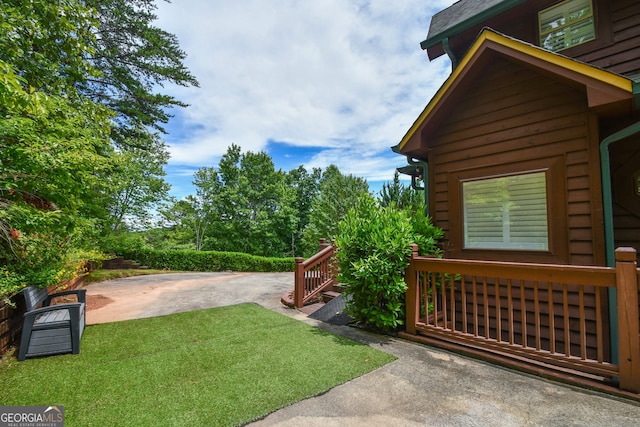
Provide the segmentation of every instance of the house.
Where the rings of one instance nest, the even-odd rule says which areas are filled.
[[[424,181],[433,223],[445,230],[444,258],[500,263],[528,263],[599,268],[616,266],[615,251],[618,247],[634,248],[640,254],[640,2],[633,0],[461,0],[433,16],[426,39],[420,45],[431,60],[446,54],[452,63],[452,72],[393,151],[406,156],[409,166],[398,169]],[[449,322],[439,325],[454,333],[500,341],[499,324],[510,323],[511,346],[527,347],[527,337],[538,342],[535,350],[618,366],[620,357],[616,286],[569,288],[549,280],[549,292],[534,301],[543,278],[522,280],[517,302],[523,307],[509,323],[501,313],[511,301],[510,278],[505,277],[460,290],[459,282],[451,296],[443,290],[435,299],[440,308],[449,301]],[[556,293],[574,302],[564,304],[564,327],[559,327],[553,307],[545,314],[532,307],[547,304],[553,306]],[[640,356],[637,331],[631,331],[634,363]],[[472,333],[465,328],[467,315],[479,324]],[[582,344],[576,355],[572,349],[579,340]],[[434,326],[424,316],[421,322]],[[605,381],[616,381],[613,374]]]

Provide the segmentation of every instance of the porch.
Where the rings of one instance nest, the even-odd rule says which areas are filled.
[[[461,260],[419,257],[415,246],[406,275],[407,289],[407,312],[405,332],[400,333],[401,337],[477,357],[494,363],[581,386],[640,400],[640,316],[638,308],[638,297],[640,272],[636,264],[636,251],[631,248],[619,248],[616,252],[616,267],[601,267]],[[336,269],[333,259],[334,246],[325,244],[321,251],[309,260],[299,260],[296,265],[294,305],[308,313],[318,308],[313,302],[326,289],[335,285]]]
[[[638,303],[638,279],[640,272],[636,264],[636,251],[631,248],[616,249],[616,267],[596,267],[442,259],[418,257],[415,247],[407,273],[407,309],[406,330],[403,337],[465,353],[496,363],[587,387],[600,389],[638,399],[640,390],[640,337]]]

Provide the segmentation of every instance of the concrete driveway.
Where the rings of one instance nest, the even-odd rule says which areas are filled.
[[[569,426],[636,427],[640,425],[640,404],[538,378],[438,349],[386,336],[373,334],[348,326],[336,326],[310,319],[299,311],[288,308],[279,303],[281,294],[293,288],[293,273],[182,273],[126,278],[88,285],[88,324],[153,316],[246,302],[252,302],[310,324],[351,338],[396,356],[397,360],[318,396],[285,407],[256,422],[252,426],[358,427],[454,426]],[[331,361],[319,361],[318,373],[331,368]]]
[[[280,307],[280,295],[293,288],[294,278],[293,273],[257,273],[213,272],[211,273],[178,273],[138,276],[95,283],[87,286],[87,324],[93,324],[165,315],[180,312],[237,304],[245,302],[254,302],[271,309]]]

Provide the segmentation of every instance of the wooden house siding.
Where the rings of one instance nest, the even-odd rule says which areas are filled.
[[[633,176],[640,171],[640,164],[638,160],[640,156],[640,137],[632,137],[611,147],[610,152],[613,187],[613,208],[614,230],[614,240],[616,247],[633,247],[640,253],[640,196],[633,191]]]
[[[425,141],[429,148],[430,180],[434,189],[431,195],[431,214],[437,225],[445,230],[444,248],[447,257],[464,258],[469,254],[462,255],[460,205],[455,197],[452,176],[459,172],[507,164],[516,173],[520,164],[523,171],[527,170],[529,162],[545,159],[548,163],[562,161],[559,186],[549,188],[552,197],[566,198],[566,206],[560,206],[562,212],[552,211],[550,221],[561,222],[566,230],[567,248],[565,258],[555,262],[585,265],[604,265],[603,243],[595,237],[603,234],[597,207],[601,202],[598,192],[597,133],[593,119],[587,108],[585,93],[568,86],[507,60],[496,60],[483,70],[472,89],[468,91],[441,123],[437,133]],[[481,259],[493,259],[484,251],[476,251]],[[495,257],[498,260],[515,260]],[[559,213],[567,218],[558,218]]]
[[[638,41],[640,34],[640,3],[636,0],[622,0],[609,2],[609,18],[605,15],[599,19],[610,19],[610,30],[612,34],[612,42],[584,54],[575,56],[578,60],[598,66],[612,72],[623,75],[636,75],[640,73],[640,45]]]
[[[607,248],[604,216],[608,209],[603,203],[600,149],[601,141],[606,141],[613,189],[614,246],[631,246],[640,252],[640,198],[636,180],[640,172],[640,134],[628,136],[637,129],[638,111],[633,102],[636,91],[632,81],[640,75],[640,0],[592,0],[596,17],[596,39],[553,53],[538,48],[538,12],[561,0],[530,0],[487,18],[481,23],[470,20],[437,44],[434,36],[426,46],[430,59],[444,54],[444,43],[454,64],[453,71],[396,148],[406,157],[428,161],[429,208],[434,224],[446,231],[443,243],[444,259],[414,259],[407,272],[412,291],[407,295],[407,332],[459,349],[489,351],[546,363],[550,354],[560,353],[569,360],[598,361],[591,374],[622,378],[637,354],[636,347],[623,358],[630,345],[638,346],[637,310],[625,318],[628,300],[636,306],[637,283],[628,280],[640,275],[633,260],[638,254],[628,247],[616,250],[616,269],[604,267],[613,254],[613,247]],[[529,215],[520,212],[544,203],[519,204],[516,190],[511,207],[500,206],[501,197],[486,196],[488,184],[496,184],[496,192],[514,178],[467,185],[469,181],[526,174],[531,178],[546,178],[548,247],[542,250],[490,249],[486,247],[518,247],[508,240],[513,223]],[[620,383],[621,388],[635,392],[640,391],[640,368],[631,385]],[[465,215],[470,214],[469,241],[465,248]],[[491,204],[506,213],[483,216]],[[495,240],[482,245],[477,243],[483,232]],[[616,287],[618,307],[608,305],[617,301],[608,298]],[[551,278],[552,270],[563,274],[562,281]],[[616,273],[616,283],[600,274]],[[525,218],[519,229],[526,228],[530,218]],[[608,176],[604,196],[609,196]],[[500,224],[506,238],[501,242]],[[469,190],[468,206],[463,200]],[[558,358],[561,368],[569,366]]]
[[[640,36],[640,3],[636,0],[592,0],[597,15],[596,40],[557,52],[615,73],[629,76],[640,74],[640,46],[637,41]],[[472,27],[448,39],[455,57],[460,60],[483,28],[488,27],[514,38],[539,47],[538,12],[560,2],[559,0],[530,0],[484,22]],[[439,44],[428,50],[430,60],[445,53]]]

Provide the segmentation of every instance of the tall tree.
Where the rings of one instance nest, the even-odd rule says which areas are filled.
[[[198,86],[197,80],[183,64],[186,55],[180,48],[176,36],[154,26],[156,5],[154,0],[81,0],[85,5],[95,10],[98,23],[94,31],[93,53],[89,57],[92,65],[99,71],[99,75],[86,78],[79,91],[116,112],[111,137],[119,147],[134,147],[154,152],[158,147],[157,140],[147,131],[148,127],[164,133],[163,125],[169,120],[168,109],[175,106],[182,107],[186,105],[172,96],[154,92],[168,82],[184,86]]]
[[[227,225],[222,221],[223,210],[213,202],[218,199],[221,189],[218,174],[214,168],[208,167],[203,167],[194,173],[194,179],[193,183],[196,188],[196,196],[188,196],[186,200],[190,207],[190,214],[187,219],[193,232],[195,247],[196,250],[201,250],[204,246],[208,231],[213,230],[218,233],[222,231],[222,227]]]
[[[379,194],[380,206],[385,207],[393,205],[400,209],[409,209],[415,211],[425,209],[425,205],[423,192],[420,192],[414,189],[410,186],[403,185],[400,181],[398,171],[395,171],[392,182],[383,184],[382,188]]]
[[[66,0],[58,1],[36,0],[4,0],[0,5],[0,207],[0,263],[5,273],[0,279],[0,296],[6,293],[5,285],[22,281],[26,273],[33,274],[31,284],[49,284],[49,280],[60,280],[65,249],[78,245],[75,236],[94,228],[105,211],[100,207],[115,188],[107,188],[107,177],[126,172],[126,168],[117,169],[119,156],[126,151],[138,161],[143,153],[156,161],[146,161],[144,173],[159,179],[162,174],[154,171],[166,154],[164,143],[154,136],[168,117],[163,108],[183,105],[175,99],[153,92],[165,82],[188,84],[197,83],[182,65],[183,56],[174,37],[151,26],[153,2],[144,0],[100,1]],[[109,28],[107,24],[121,22]]]
[[[111,230],[118,231],[130,226],[137,228],[145,228],[148,224],[154,213],[160,206],[162,202],[168,199],[169,184],[164,181],[165,172],[163,166],[167,163],[169,155],[165,150],[153,154],[146,151],[134,148],[124,151],[118,151],[114,156],[115,167],[110,175],[104,178],[109,182],[110,190],[107,199],[108,216],[106,222]]]
[[[198,86],[198,82],[184,66],[185,53],[180,49],[175,36],[155,26],[155,2],[151,0],[95,0],[35,1],[5,0],[0,6],[0,59],[12,65],[21,78],[25,89],[32,88],[46,94],[63,96],[71,102],[80,106],[90,100],[107,108],[112,112],[110,137],[119,155],[129,151],[128,158],[137,158],[137,168],[143,176],[151,176],[155,179],[163,179],[164,172],[158,173],[158,165],[164,166],[168,157],[166,145],[160,136],[169,117],[169,108],[186,106],[174,97],[157,92],[167,83]],[[112,182],[131,181],[130,172],[121,168],[111,171]],[[122,210],[121,199],[114,197],[112,201],[117,204],[106,211],[115,212]],[[99,199],[99,208],[110,197]],[[135,208],[139,212],[146,208],[144,204]],[[120,172],[124,173],[120,180],[115,176]],[[105,195],[122,191],[117,189]],[[99,214],[97,209],[90,214]],[[146,170],[139,167],[149,166]]]
[[[338,223],[355,204],[360,196],[368,194],[369,189],[366,180],[352,175],[343,175],[335,165],[330,165],[324,171],[320,180],[320,190],[318,196],[313,200],[308,224],[304,231],[303,244],[303,253],[308,256],[316,252],[320,238],[332,239],[338,231]]]
[[[104,183],[99,177],[110,168],[109,151],[109,115],[105,108],[90,102],[73,104],[65,97],[46,95],[42,92],[23,89],[25,82],[8,63],[0,60],[0,208],[0,269],[4,272],[0,277],[0,298],[22,289],[23,284],[51,285],[65,278],[69,271],[66,267],[67,253],[77,245],[76,238],[89,223],[80,214],[95,196],[104,190]]]
[[[240,147],[233,143],[222,157],[217,169],[210,167],[202,168],[196,173],[194,183],[197,190],[198,198],[202,198],[202,204],[210,207],[209,216],[211,225],[204,245],[205,249],[224,250],[231,250],[266,256],[281,256],[291,252],[291,237],[295,232],[298,222],[297,211],[295,207],[296,197],[295,190],[287,185],[286,174],[280,170],[276,170],[269,155],[264,152],[255,153],[251,152],[242,153]]]
[[[98,73],[87,77],[79,86],[80,93],[105,106],[114,112],[111,138],[122,161],[130,163],[129,167],[118,168],[110,177],[115,186],[109,201],[110,225],[112,230],[123,226],[122,218],[129,217],[139,221],[144,220],[148,212],[168,197],[169,186],[164,180],[164,169],[170,154],[161,136],[170,117],[168,112],[171,107],[186,107],[184,103],[169,95],[158,93],[158,89],[169,83],[184,86],[198,86],[198,82],[183,63],[186,55],[180,48],[176,37],[154,25],[156,4],[154,0],[78,0],[94,10],[97,23],[93,30],[92,51],[89,60]]]
[[[117,145],[127,147],[133,145],[147,150],[158,148],[148,127],[164,133],[163,124],[169,120],[168,108],[186,105],[171,96],[156,91],[166,83],[188,86],[198,86],[197,80],[184,65],[185,53],[180,49],[176,36],[152,25],[156,18],[154,0],[75,0],[55,1],[35,0],[31,1],[4,0],[0,6],[0,59],[14,66],[26,85],[49,94],[83,95],[115,112],[112,138]]]
[[[322,173],[321,168],[314,168],[310,173],[302,166],[288,172],[287,177],[287,185],[295,191],[295,201],[293,205],[296,210],[296,215],[298,219],[298,223],[295,231],[292,236],[292,254],[295,256],[302,256],[302,238],[304,230],[309,223],[312,207],[313,200],[318,196],[320,189],[320,180]]]
[[[165,226],[159,231],[165,231],[169,229],[169,233],[162,232],[163,247],[173,248],[180,247],[187,247],[197,250],[201,250],[210,224],[206,209],[206,205],[203,205],[202,200],[193,195],[189,195],[183,199],[176,201],[167,209],[162,210],[161,213],[164,217],[165,221]],[[144,234],[148,235],[152,231],[156,232],[160,230],[149,230]]]

